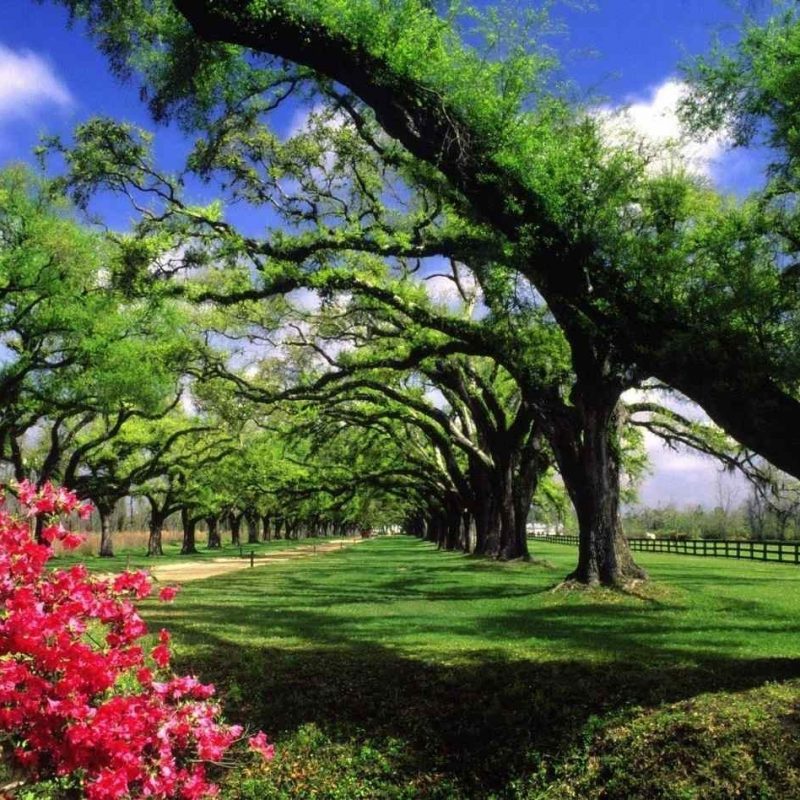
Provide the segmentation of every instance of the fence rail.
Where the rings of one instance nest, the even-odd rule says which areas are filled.
[[[650,539],[646,538],[627,538],[630,549],[637,551],[661,553],[669,553],[702,557],[717,557],[796,564],[800,566],[800,542],[768,541],[691,540]],[[532,539],[577,546],[579,541],[577,536],[559,535],[555,536],[541,535],[532,535]]]

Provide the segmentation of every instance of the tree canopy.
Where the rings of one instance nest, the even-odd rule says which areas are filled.
[[[156,117],[176,116],[187,128],[202,129],[236,106],[258,115],[280,100],[281,90],[314,74],[326,90],[343,96],[367,124],[372,119],[418,163],[417,172],[433,182],[444,179],[454,201],[504,248],[512,268],[530,277],[562,324],[591,326],[643,372],[668,383],[698,402],[728,432],[788,471],[800,472],[797,443],[785,431],[796,429],[795,358],[791,369],[738,322],[742,314],[730,306],[730,292],[717,290],[714,276],[698,277],[708,302],[715,302],[713,319],[695,316],[691,307],[628,274],[626,241],[618,237],[619,186],[625,203],[631,203],[626,157],[620,158],[605,144],[600,123],[541,92],[548,60],[524,48],[485,59],[460,36],[458,14],[441,17],[427,4],[414,0],[389,4],[358,3],[192,2],[156,3],[142,0],[124,7],[90,0],[68,0],[72,12],[87,17],[96,36],[120,73],[138,73]],[[750,230],[738,228],[725,249],[727,253],[741,251],[753,238]],[[785,317],[793,314],[795,298],[779,291],[770,303]],[[653,266],[659,274],[671,260],[669,251],[659,250]]]
[[[677,159],[666,162],[636,135],[612,136],[603,116],[568,102],[551,82],[553,55],[538,40],[545,13],[509,18],[454,4],[442,10],[416,0],[382,3],[201,2],[62,0],[75,16],[85,19],[118,74],[138,80],[156,120],[174,119],[196,138],[181,166],[166,172],[155,160],[152,134],[116,120],[88,119],[70,141],[48,140],[41,153],[58,153],[67,169],[51,190],[65,190],[83,207],[107,189],[127,196],[139,216],[131,232],[97,240],[103,328],[93,339],[92,367],[75,384],[48,371],[48,403],[6,439],[18,451],[22,430],[51,428],[51,446],[37,451],[51,471],[75,442],[75,475],[105,474],[119,490],[138,491],[152,506],[151,549],[155,553],[165,516],[181,509],[187,550],[192,550],[194,523],[230,518],[235,539],[241,519],[269,530],[277,518],[316,529],[323,519],[363,523],[381,503],[424,522],[442,544],[512,557],[526,554],[525,525],[531,496],[551,465],[557,467],[580,522],[579,581],[612,583],[643,575],[630,556],[619,524],[620,482],[627,464],[638,474],[635,430],[641,427],[756,473],[754,451],[792,472],[800,463],[785,428],[797,413],[797,298],[784,263],[787,248],[775,231],[777,202],[723,199]],[[725,433],[648,402],[627,410],[622,395],[655,380],[698,401]],[[309,111],[286,136],[276,132],[275,110],[299,102]],[[201,206],[190,199],[197,179],[211,185],[218,199]],[[146,375],[130,368],[118,384],[113,359],[156,367]],[[150,456],[139,462],[126,443],[138,440]],[[127,469],[110,469],[116,451]]]

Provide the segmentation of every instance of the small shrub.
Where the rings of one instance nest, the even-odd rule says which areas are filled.
[[[84,536],[67,530],[57,517],[75,511],[84,519],[92,507],[80,504],[74,494],[47,484],[40,489],[26,481],[15,487],[23,518],[12,514],[0,503],[0,606],[5,610],[0,622],[0,745],[13,773],[49,783],[50,798],[60,791],[79,789],[88,800],[115,800],[122,797],[179,798],[189,800],[216,795],[217,787],[209,776],[209,767],[220,764],[231,746],[242,740],[242,727],[223,723],[218,705],[213,702],[214,688],[190,676],[174,676],[170,671],[169,633],[162,629],[156,646],[146,656],[141,641],[148,631],[132,600],[149,596],[151,584],[145,572],[127,572],[105,579],[91,577],[83,565],[47,571],[54,541],[69,550],[81,545]],[[247,740],[251,749],[266,758],[272,758],[272,749],[261,732]],[[45,517],[40,544],[31,538],[31,519]],[[165,586],[159,599],[171,601],[176,590]]]

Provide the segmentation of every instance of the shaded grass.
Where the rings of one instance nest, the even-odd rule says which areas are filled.
[[[653,785],[626,783],[624,749],[605,750],[606,736],[640,717],[654,720],[653,710],[713,692],[719,708],[731,708],[730,729],[748,730],[735,713],[748,689],[800,676],[800,570],[777,565],[640,553],[655,582],[631,592],[552,590],[574,564],[574,548],[537,542],[538,564],[500,564],[434,550],[428,543],[392,536],[318,558],[235,573],[187,585],[174,607],[147,607],[149,621],[174,631],[179,666],[216,682],[225,695],[229,716],[275,735],[280,756],[262,775],[232,775],[228,796],[259,798],[470,798],[595,796],[589,782],[575,795],[580,775],[595,774],[603,787],[610,781],[602,769],[588,770],[608,752],[621,793],[596,797],[690,797],[767,796],[771,778],[752,772],[751,794],[726,794],[687,779],[680,795],[666,793],[672,785],[669,770],[658,773],[664,794],[653,794]],[[699,731],[714,730],[711,711],[700,715]],[[790,782],[796,774],[790,755],[781,756]],[[794,698],[798,688],[792,682],[782,689]],[[652,731],[634,741],[659,741]],[[718,749],[730,761],[736,747]]]

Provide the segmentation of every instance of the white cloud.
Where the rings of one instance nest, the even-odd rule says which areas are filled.
[[[443,305],[452,311],[457,311],[465,308],[465,300],[452,275],[445,272],[429,274],[424,279],[423,284],[429,297],[435,302]],[[474,275],[467,268],[459,267],[458,275],[461,286],[467,297],[466,304],[467,310],[474,309],[482,297],[480,288]]]
[[[424,285],[429,296],[433,300],[451,306],[456,306],[460,304],[462,300],[457,287],[453,279],[446,275],[442,274],[436,274],[426,279]],[[471,284],[472,284],[472,277],[468,276]]]
[[[349,121],[349,117],[342,111],[336,111],[332,114],[321,104],[310,106],[299,106],[293,113],[286,130],[286,138],[289,139],[303,133],[309,133],[315,125],[321,122],[325,128],[335,131],[343,127]]]
[[[306,106],[301,106],[294,111],[286,129],[285,139],[290,139],[302,133],[308,132],[310,124],[311,117],[318,109]]]
[[[184,391],[180,399],[180,403],[181,409],[187,416],[192,417],[196,416],[198,409],[195,400],[190,391],[187,391],[184,387]]]
[[[678,507],[699,505],[711,508],[721,504],[721,494],[733,500],[733,505],[741,504],[750,490],[744,477],[738,473],[731,474],[726,472],[712,459],[683,451],[671,450],[656,437],[646,436],[646,443],[653,473],[642,482],[639,493],[640,504],[654,507],[672,504]]]
[[[285,296],[286,300],[290,302],[292,306],[304,312],[313,313],[319,311],[321,304],[321,300],[320,296],[316,291],[304,288],[301,288],[290,292]]]
[[[658,85],[650,88],[643,96],[631,95],[621,108],[601,107],[596,113],[604,122],[610,139],[620,143],[630,140],[631,135],[651,145],[654,153],[653,169],[658,170],[666,168],[677,159],[683,161],[693,172],[711,178],[716,163],[726,151],[726,138],[724,134],[717,134],[705,141],[691,141],[684,135],[677,113],[678,104],[688,91],[687,84],[671,78]]]
[[[69,90],[56,74],[46,60],[37,54],[27,50],[16,51],[0,44],[0,121],[30,117],[33,112],[41,106],[52,105],[67,108],[73,104],[74,100]]]

